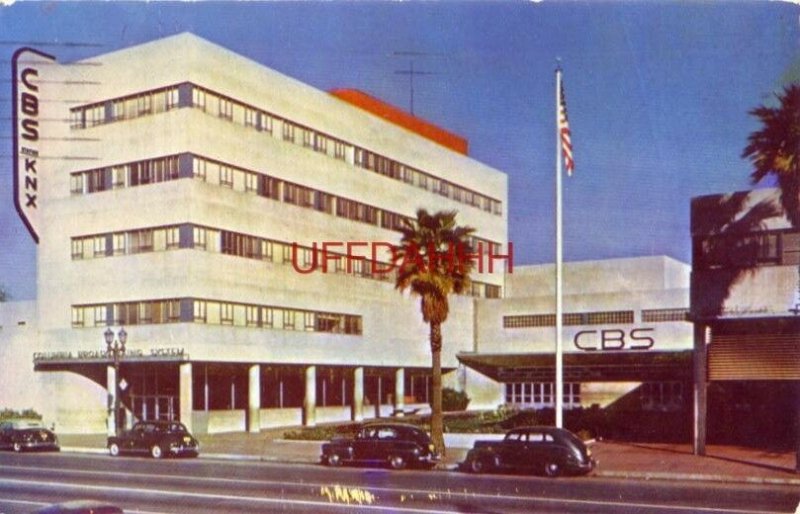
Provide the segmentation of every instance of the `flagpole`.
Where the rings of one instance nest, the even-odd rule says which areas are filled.
[[[560,128],[561,79],[561,70],[560,63],[556,70],[556,190],[556,264],[555,269],[556,309],[555,322],[556,340],[555,355],[556,359],[555,366],[555,426],[563,429],[563,343],[562,339],[563,317],[562,263],[563,257],[562,222],[562,152]]]

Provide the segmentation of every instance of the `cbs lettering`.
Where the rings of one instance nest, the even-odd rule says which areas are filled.
[[[573,344],[579,349],[585,351],[607,351],[630,350],[647,350],[653,347],[655,343],[654,338],[649,335],[655,330],[652,328],[635,328],[627,332],[621,329],[584,330],[576,333],[573,339]]]

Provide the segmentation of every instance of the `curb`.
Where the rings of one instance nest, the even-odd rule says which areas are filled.
[[[800,486],[800,478],[781,478],[688,473],[647,472],[627,471],[603,471],[597,470],[588,476],[607,478],[642,480],[702,481],[711,482],[740,483],[761,485]],[[291,458],[276,456],[212,453],[200,454],[200,459],[280,463],[311,465],[320,463],[316,460]],[[76,447],[62,447],[61,452],[74,453],[99,454],[107,455],[108,451],[104,448]],[[458,471],[460,467],[459,463],[440,465],[433,469],[448,472]]]
[[[779,478],[744,476],[722,475],[691,473],[642,472],[616,471],[596,471],[593,475],[597,477],[648,480],[701,481],[735,483],[742,483],[764,485],[793,485],[800,486],[800,478]]]

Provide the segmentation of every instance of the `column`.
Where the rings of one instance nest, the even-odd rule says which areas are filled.
[[[694,323],[693,379],[693,454],[698,455],[705,455],[706,432],[707,422],[707,338],[710,328],[701,323]]]
[[[303,424],[306,426],[316,426],[316,366],[308,366],[305,370],[305,392],[303,418]]]
[[[107,368],[107,434],[111,436],[116,434],[116,414],[114,411],[115,399],[117,391],[116,385],[117,379],[115,368],[110,365]]]
[[[405,373],[404,368],[398,368],[395,372],[395,380],[394,403],[394,411],[397,416],[404,416],[404,411],[405,383],[404,381]]]
[[[192,385],[192,364],[187,362],[180,364],[179,369],[179,417],[181,421],[191,433],[192,429],[193,388]]]
[[[248,399],[247,430],[251,433],[256,433],[260,432],[261,389],[260,380],[261,369],[260,365],[253,365],[249,367],[248,376],[249,376]]]
[[[353,372],[353,388],[352,403],[351,420],[358,422],[363,421],[364,382],[364,371],[363,367],[356,367]]]

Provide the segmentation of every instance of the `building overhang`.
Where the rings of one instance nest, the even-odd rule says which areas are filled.
[[[692,379],[692,350],[682,351],[642,351],[565,353],[563,357],[563,374],[565,382],[642,382],[665,381],[688,381]],[[555,353],[513,353],[491,354],[461,352],[456,357],[464,365],[500,382],[553,382],[555,378]]]

